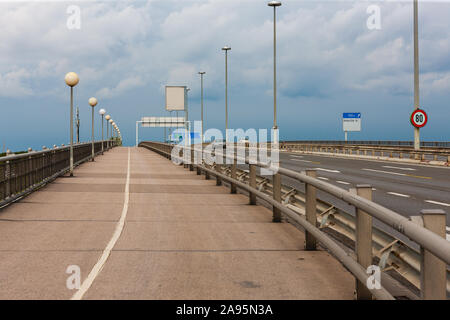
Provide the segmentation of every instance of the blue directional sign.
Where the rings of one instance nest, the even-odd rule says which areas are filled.
[[[360,132],[361,130],[361,113],[343,113],[343,131],[346,132]]]
[[[343,116],[344,119],[361,119],[361,113],[344,113]]]

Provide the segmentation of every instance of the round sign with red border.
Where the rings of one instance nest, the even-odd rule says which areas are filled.
[[[425,127],[428,121],[428,117],[426,112],[424,110],[418,109],[412,113],[412,114],[410,119],[413,126],[417,128],[421,128]]]

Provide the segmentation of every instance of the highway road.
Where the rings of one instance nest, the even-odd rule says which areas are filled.
[[[447,214],[447,226],[450,221],[450,168],[444,167],[438,167],[373,160],[346,159],[317,155],[305,155],[297,153],[280,152],[281,167],[295,171],[303,171],[307,169],[316,169],[318,178],[345,189],[355,188],[358,184],[370,184],[373,188],[373,201],[405,216],[419,215],[422,209],[443,209]],[[319,192],[318,196],[341,207],[345,205],[327,197]],[[298,187],[298,185],[286,179],[283,183]],[[449,227],[446,233],[450,233]]]

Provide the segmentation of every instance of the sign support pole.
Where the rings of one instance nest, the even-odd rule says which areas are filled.
[[[418,28],[418,0],[414,0],[414,101],[415,107],[414,105],[415,110],[420,109],[419,83],[419,51]],[[414,150],[420,150],[420,128],[415,127],[414,130]]]

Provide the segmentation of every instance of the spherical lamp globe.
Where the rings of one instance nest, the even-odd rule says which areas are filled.
[[[76,86],[79,82],[79,78],[77,74],[73,72],[68,72],[65,77],[65,81],[68,86],[72,87]]]
[[[94,97],[93,97],[89,99],[89,103],[91,107],[95,107],[98,103],[98,100]]]

